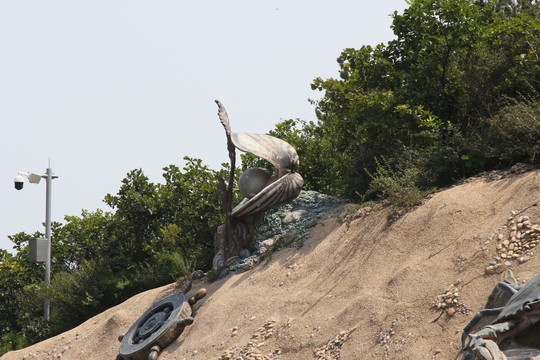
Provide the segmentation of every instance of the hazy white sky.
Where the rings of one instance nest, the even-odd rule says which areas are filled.
[[[199,158],[215,170],[228,160],[224,132],[218,119],[215,99],[219,99],[228,111],[233,131],[267,133],[279,120],[294,118],[316,120],[313,106],[307,100],[320,98],[320,94],[311,90],[310,85],[315,77],[338,77],[337,58],[344,48],[373,45],[393,39],[390,14],[397,10],[400,14],[407,5],[405,0],[348,0],[228,1],[224,0],[188,1],[95,0],[91,1],[51,0],[0,1],[0,156],[0,247],[12,251],[12,244],[6,236],[21,232],[44,231],[46,189],[44,180],[37,185],[26,182],[22,191],[15,191],[13,181],[19,170],[45,173],[49,159],[54,173],[59,175],[52,185],[52,220],[63,222],[64,215],[80,215],[81,210],[109,209],[102,201],[107,192],[115,195],[129,170],[141,168],[152,182],[162,182],[162,168],[172,163],[182,167],[184,155]]]

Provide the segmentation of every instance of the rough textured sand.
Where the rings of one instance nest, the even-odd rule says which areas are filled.
[[[492,174],[474,179],[433,195],[420,206],[392,222],[387,220],[391,210],[349,213],[348,221],[326,220],[314,227],[301,249],[288,248],[275,253],[268,263],[259,264],[255,269],[208,284],[203,281],[194,284],[190,295],[202,286],[208,289],[208,296],[197,304],[194,324],[160,355],[160,359],[218,360],[227,351],[249,359],[249,352],[279,359],[454,359],[460,344],[461,331],[475,313],[483,307],[500,274],[485,274],[485,269],[497,255],[496,248],[498,235],[508,231],[505,227],[512,210],[517,216],[528,215],[532,224],[540,224],[540,175],[539,170],[522,173]],[[126,332],[134,321],[155,302],[174,292],[174,284],[142,293],[84,323],[75,329],[25,349],[8,353],[1,359],[115,359],[119,349],[118,335]],[[459,310],[452,316],[432,308],[435,298],[459,280]],[[540,254],[533,254],[527,262],[519,265],[516,260],[510,267],[520,282],[528,280],[540,271]]]

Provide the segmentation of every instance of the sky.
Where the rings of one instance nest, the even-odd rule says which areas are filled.
[[[152,183],[162,183],[163,168],[171,164],[184,167],[183,156],[202,159],[205,164],[216,170],[228,160],[224,131],[217,116],[216,98],[223,103],[229,115],[232,131],[266,134],[280,120],[295,118],[316,121],[315,108],[308,99],[317,100],[323,94],[310,88],[313,78],[337,78],[339,67],[336,60],[343,49],[386,43],[394,38],[390,25],[393,11],[403,14],[407,0],[335,0],[241,1],[215,0],[189,1],[95,0],[91,1],[51,0],[0,1],[0,232],[0,248],[13,252],[13,244],[7,237],[20,232],[44,232],[46,193],[45,179],[38,184],[25,183],[21,191],[14,190],[14,179],[19,171],[45,173],[48,165],[58,177],[51,184],[51,220],[65,223],[64,215],[81,215],[82,209],[112,211],[103,201],[106,194],[116,194],[128,171],[141,168]]]

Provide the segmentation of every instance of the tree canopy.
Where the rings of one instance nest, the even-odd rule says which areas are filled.
[[[540,80],[540,7],[537,1],[415,0],[402,14],[394,13],[392,27],[396,38],[386,44],[345,49],[338,58],[339,78],[313,79],[312,89],[322,92],[322,98],[314,103],[318,121],[307,123],[297,120],[288,120],[278,124],[274,133],[291,142],[301,153],[300,169],[307,187],[357,199],[362,198],[372,185],[376,170],[387,165],[397,177],[406,168],[417,167],[416,185],[425,187],[446,185],[456,179],[482,171],[505,166],[517,161],[538,161],[538,107]],[[509,124],[508,116],[515,120]]]

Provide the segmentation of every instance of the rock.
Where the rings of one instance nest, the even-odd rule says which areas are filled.
[[[251,252],[247,249],[242,249],[239,254],[240,256],[240,258],[246,258],[250,256],[251,256]]]
[[[191,276],[192,276],[192,279],[197,280],[202,279],[205,275],[203,271],[201,270],[197,270],[193,272]]]
[[[261,255],[266,253],[269,248],[273,245],[274,241],[274,239],[272,238],[261,241],[259,244],[259,252]]]
[[[285,224],[289,224],[289,223],[297,221],[301,219],[307,212],[306,210],[296,210],[288,213],[282,221]]]
[[[219,273],[218,278],[218,279],[222,279],[229,275],[229,269],[227,268],[225,268]]]

